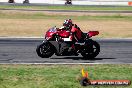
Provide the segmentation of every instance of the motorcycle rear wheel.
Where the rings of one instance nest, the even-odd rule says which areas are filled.
[[[85,45],[85,46],[82,51],[81,54],[84,58],[85,59],[93,59],[94,58],[99,54],[100,50],[100,46],[97,42],[92,40],[91,42],[90,40],[90,43]]]
[[[46,42],[47,43],[43,43],[38,46],[37,45],[36,51],[38,56],[42,58],[48,58],[52,56],[54,54],[53,47],[50,43]]]

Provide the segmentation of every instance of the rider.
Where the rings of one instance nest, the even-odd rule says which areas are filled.
[[[79,27],[75,24],[74,25],[71,19],[68,19],[64,21],[63,25],[64,26],[60,28],[64,30],[69,30],[71,33],[70,38],[71,36],[71,41],[75,42],[79,41],[78,42],[82,40],[83,40],[83,34]]]
[[[71,19],[68,19],[64,21],[63,25],[64,26],[59,29],[61,29],[70,31],[70,36],[69,36],[71,41],[72,41],[70,45],[72,47],[68,50],[70,51],[71,50],[73,50],[74,52],[75,48],[74,46],[75,42],[79,41],[78,42],[82,40],[83,40],[83,33],[80,29],[75,23],[74,25]]]

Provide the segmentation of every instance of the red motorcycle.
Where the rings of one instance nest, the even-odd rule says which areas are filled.
[[[64,30],[58,30],[58,28],[54,27],[52,28],[51,28],[46,32],[45,39],[37,48],[36,51],[38,55],[39,56],[43,58],[47,58],[51,57],[55,52],[55,55],[60,56],[70,56],[74,55],[74,56],[76,55],[77,56],[80,52],[81,54],[85,59],[89,59],[94,58],[99,54],[100,50],[100,46],[97,42],[92,40],[91,37],[94,36],[98,35],[100,33],[97,31],[90,31],[87,33],[83,33],[83,40],[81,41],[77,41],[79,42],[74,43],[74,50],[75,48],[74,52],[71,48],[71,50],[68,49],[70,48],[72,44],[70,44],[74,42],[68,40],[70,39],[69,35],[70,37],[70,31]]]

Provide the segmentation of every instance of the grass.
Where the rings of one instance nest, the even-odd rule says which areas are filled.
[[[105,38],[132,38],[132,25],[131,27],[132,21],[132,16],[123,16],[119,14],[115,15],[107,16],[95,16],[83,15],[73,14],[69,15],[63,14],[54,14],[39,12],[28,12],[10,11],[0,11],[0,36],[3,37],[24,37],[43,37],[43,34],[51,27],[55,26],[60,27],[65,19],[71,18],[74,22],[75,23],[80,27],[83,32],[87,32],[90,30],[97,30],[101,33],[96,37]]]
[[[116,80],[124,79],[131,80],[132,82],[132,65],[0,65],[0,88],[83,88],[79,83],[78,77],[79,79],[81,76],[81,71],[82,67],[87,71],[89,72],[89,78],[93,80],[100,79],[118,79]],[[96,88],[123,88],[125,87],[123,86],[99,86]],[[132,86],[130,85],[131,86],[126,86],[125,88],[131,88]],[[90,86],[87,88],[95,88],[94,86]]]
[[[47,9],[50,10],[122,10],[131,11],[132,9],[132,7],[130,6],[112,6],[114,7],[110,6],[105,7],[107,6],[103,7],[105,6],[50,6],[52,5],[48,6],[49,5],[45,6],[18,6],[14,4],[15,5],[2,5],[1,4],[0,9],[12,9],[10,8],[15,9],[34,9],[47,10]]]
[[[25,36],[26,37],[43,37],[45,32],[50,28],[56,25],[58,27],[60,27],[62,24],[63,20],[56,19],[0,19],[0,36],[7,37],[11,37],[16,36],[21,37]],[[132,21],[103,21],[99,20],[97,21],[93,21],[87,20],[89,21],[81,20],[83,21],[75,20],[74,21],[75,23],[79,25],[79,26],[83,32],[87,32],[91,30],[96,30],[100,32],[100,34],[96,37],[105,38],[131,38],[132,36],[132,25],[131,27]]]
[[[90,30],[97,30],[101,33],[96,37],[105,38],[131,38],[132,36],[132,25],[131,27],[132,21],[132,16],[119,16],[121,15],[113,16],[78,16],[56,15],[49,15],[42,13],[32,13],[18,12],[14,12],[10,11],[12,12],[1,12],[0,17],[0,36],[6,37],[10,37],[14,36],[23,37],[23,36],[28,37],[43,37],[43,34],[51,27],[55,26],[60,27],[65,19],[68,18],[69,18],[73,19],[74,23],[78,24],[82,31],[87,32]]]
[[[108,16],[91,16],[87,15],[89,16],[85,15],[81,16],[69,15],[49,15],[42,13],[37,13],[29,14],[19,13],[13,14],[9,13],[11,14],[0,13],[0,18],[2,19],[6,19],[4,18],[8,19],[6,18],[11,19],[63,19],[70,18],[74,20],[76,19],[77,20],[128,20],[132,21],[132,16],[123,16],[119,14]]]
[[[35,11],[37,12],[31,11],[32,12],[28,11],[12,11],[9,10],[5,11],[0,11],[0,18],[3,19],[66,19],[70,18],[74,20],[122,20],[120,21],[125,20],[132,21],[132,17],[131,14],[125,15],[120,13],[112,14],[100,14],[102,13],[97,14],[91,13],[92,14],[88,13],[80,13],[82,12],[78,13],[74,13],[70,12],[72,13],[63,12],[65,13],[61,12],[63,13],[57,12],[59,13],[53,12],[41,12],[37,11],[39,12]]]

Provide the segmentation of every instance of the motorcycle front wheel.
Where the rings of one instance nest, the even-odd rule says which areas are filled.
[[[48,58],[52,56],[54,54],[53,47],[50,43],[46,42],[47,43],[43,43],[38,46],[37,45],[36,51],[38,56],[42,58]]]
[[[84,58],[85,59],[93,59],[94,58],[99,54],[100,50],[100,46],[97,42],[92,40],[92,41],[89,42],[91,43],[86,43],[83,49],[82,50],[81,54]]]

